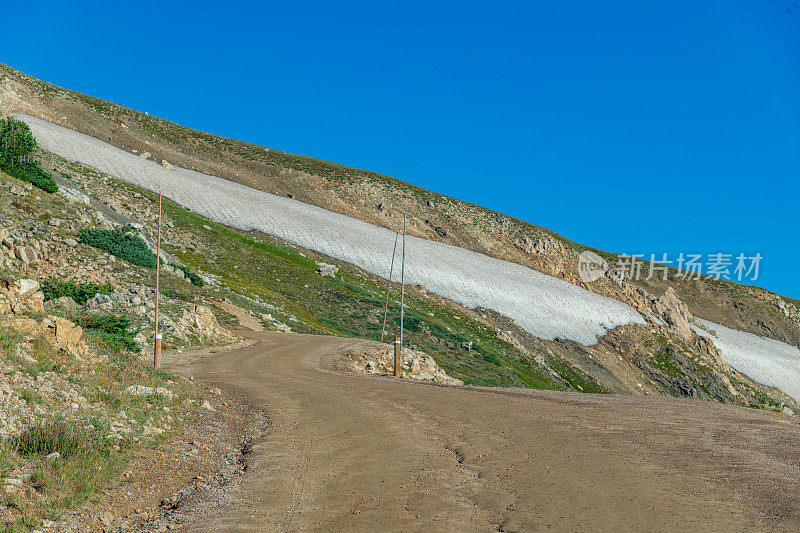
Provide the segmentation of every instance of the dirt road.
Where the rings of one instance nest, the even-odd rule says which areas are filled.
[[[189,526],[196,531],[279,531],[305,529],[379,531],[479,531],[552,530],[661,531],[800,530],[800,425],[781,415],[699,401],[530,391],[440,387],[382,377],[360,376],[331,372],[337,349],[355,341],[325,337],[254,332],[255,345],[174,366],[177,371],[233,389],[271,419],[270,433],[253,447],[246,478],[213,515]]]

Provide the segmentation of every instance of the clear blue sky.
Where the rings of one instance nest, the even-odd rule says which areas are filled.
[[[630,2],[404,2],[186,2],[179,8],[168,2],[140,2],[125,6],[102,2],[4,2],[0,60],[37,77],[206,131],[381,172],[548,227],[576,241],[616,252],[762,253],[760,285],[800,298],[800,208],[800,6],[793,0]]]

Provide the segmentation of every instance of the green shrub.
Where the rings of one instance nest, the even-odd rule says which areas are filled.
[[[408,311],[406,311],[403,318],[403,325],[406,330],[414,332],[421,332],[423,320],[420,316]],[[399,327],[400,323],[400,316],[394,316],[393,320]]]
[[[37,144],[27,124],[12,117],[0,120],[0,168],[15,178],[29,182],[47,192],[52,193],[58,191],[58,186],[50,175],[39,167],[37,163],[31,161],[31,155]]]
[[[3,171],[18,179],[29,182],[35,186],[49,193],[54,193],[58,191],[58,186],[51,176],[45,171],[40,168],[36,163],[24,162],[12,164],[3,163],[1,166]]]
[[[0,160],[3,165],[14,166],[26,160],[37,146],[35,138],[32,134],[28,125],[24,122],[11,117],[0,120]]]
[[[129,234],[122,230],[82,229],[78,235],[78,240],[83,243],[101,249],[133,264],[149,268],[156,268],[156,257],[143,240],[137,236]]]
[[[73,299],[78,304],[83,305],[91,298],[98,294],[110,294],[115,290],[111,284],[85,283],[70,281],[63,281],[54,277],[50,277],[43,281],[41,286],[46,301],[48,301],[62,297],[67,296]]]
[[[200,287],[204,285],[204,281],[199,275],[192,271],[187,267],[171,263],[172,267],[183,272],[187,279],[189,279],[190,283],[196,286]]]
[[[496,365],[501,367],[503,366],[501,361],[499,360],[495,354],[488,352],[484,352],[483,355],[483,360],[488,363]]]
[[[189,296],[175,289],[170,288],[166,288],[161,290],[161,294],[166,297],[186,301],[190,300]]]
[[[132,325],[130,319],[126,316],[106,315],[81,313],[74,318],[75,323],[83,327],[88,334],[94,337],[103,344],[105,348],[116,351],[140,352],[141,348],[133,338],[135,334],[127,329]]]

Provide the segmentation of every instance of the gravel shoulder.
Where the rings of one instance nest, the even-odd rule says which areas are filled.
[[[360,343],[349,339],[263,332],[249,334],[253,345],[204,357],[188,357],[173,364],[172,369],[228,391],[250,409],[265,413],[269,432],[253,441],[242,482],[216,496],[212,507],[186,502],[179,524],[188,531],[345,530],[447,530],[508,531],[552,528],[558,530],[800,530],[800,474],[799,425],[782,415],[704,402],[672,399],[428,385],[391,378],[337,373],[337,354]]]

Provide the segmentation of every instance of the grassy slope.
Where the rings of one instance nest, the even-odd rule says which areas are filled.
[[[183,229],[188,229],[199,238],[200,246],[195,251],[168,250],[192,268],[218,276],[223,284],[244,297],[237,302],[258,312],[271,313],[284,319],[295,331],[349,336],[380,340],[386,291],[385,282],[350,265],[339,263],[340,269],[334,280],[316,274],[317,259],[330,260],[266,236],[251,236],[212,222],[169,201],[164,201],[165,212]],[[415,290],[406,299],[406,339],[433,356],[448,373],[471,384],[490,386],[524,386],[553,389],[562,388],[523,358],[513,346],[497,338],[493,329],[453,307],[440,305]],[[386,340],[399,333],[399,308],[395,291],[390,305]],[[120,184],[153,199],[153,194],[126,184]],[[474,342],[470,352],[461,346],[468,341]],[[592,382],[577,375],[572,379]],[[282,311],[277,313],[271,306],[278,306]],[[285,317],[296,317],[297,323]]]

